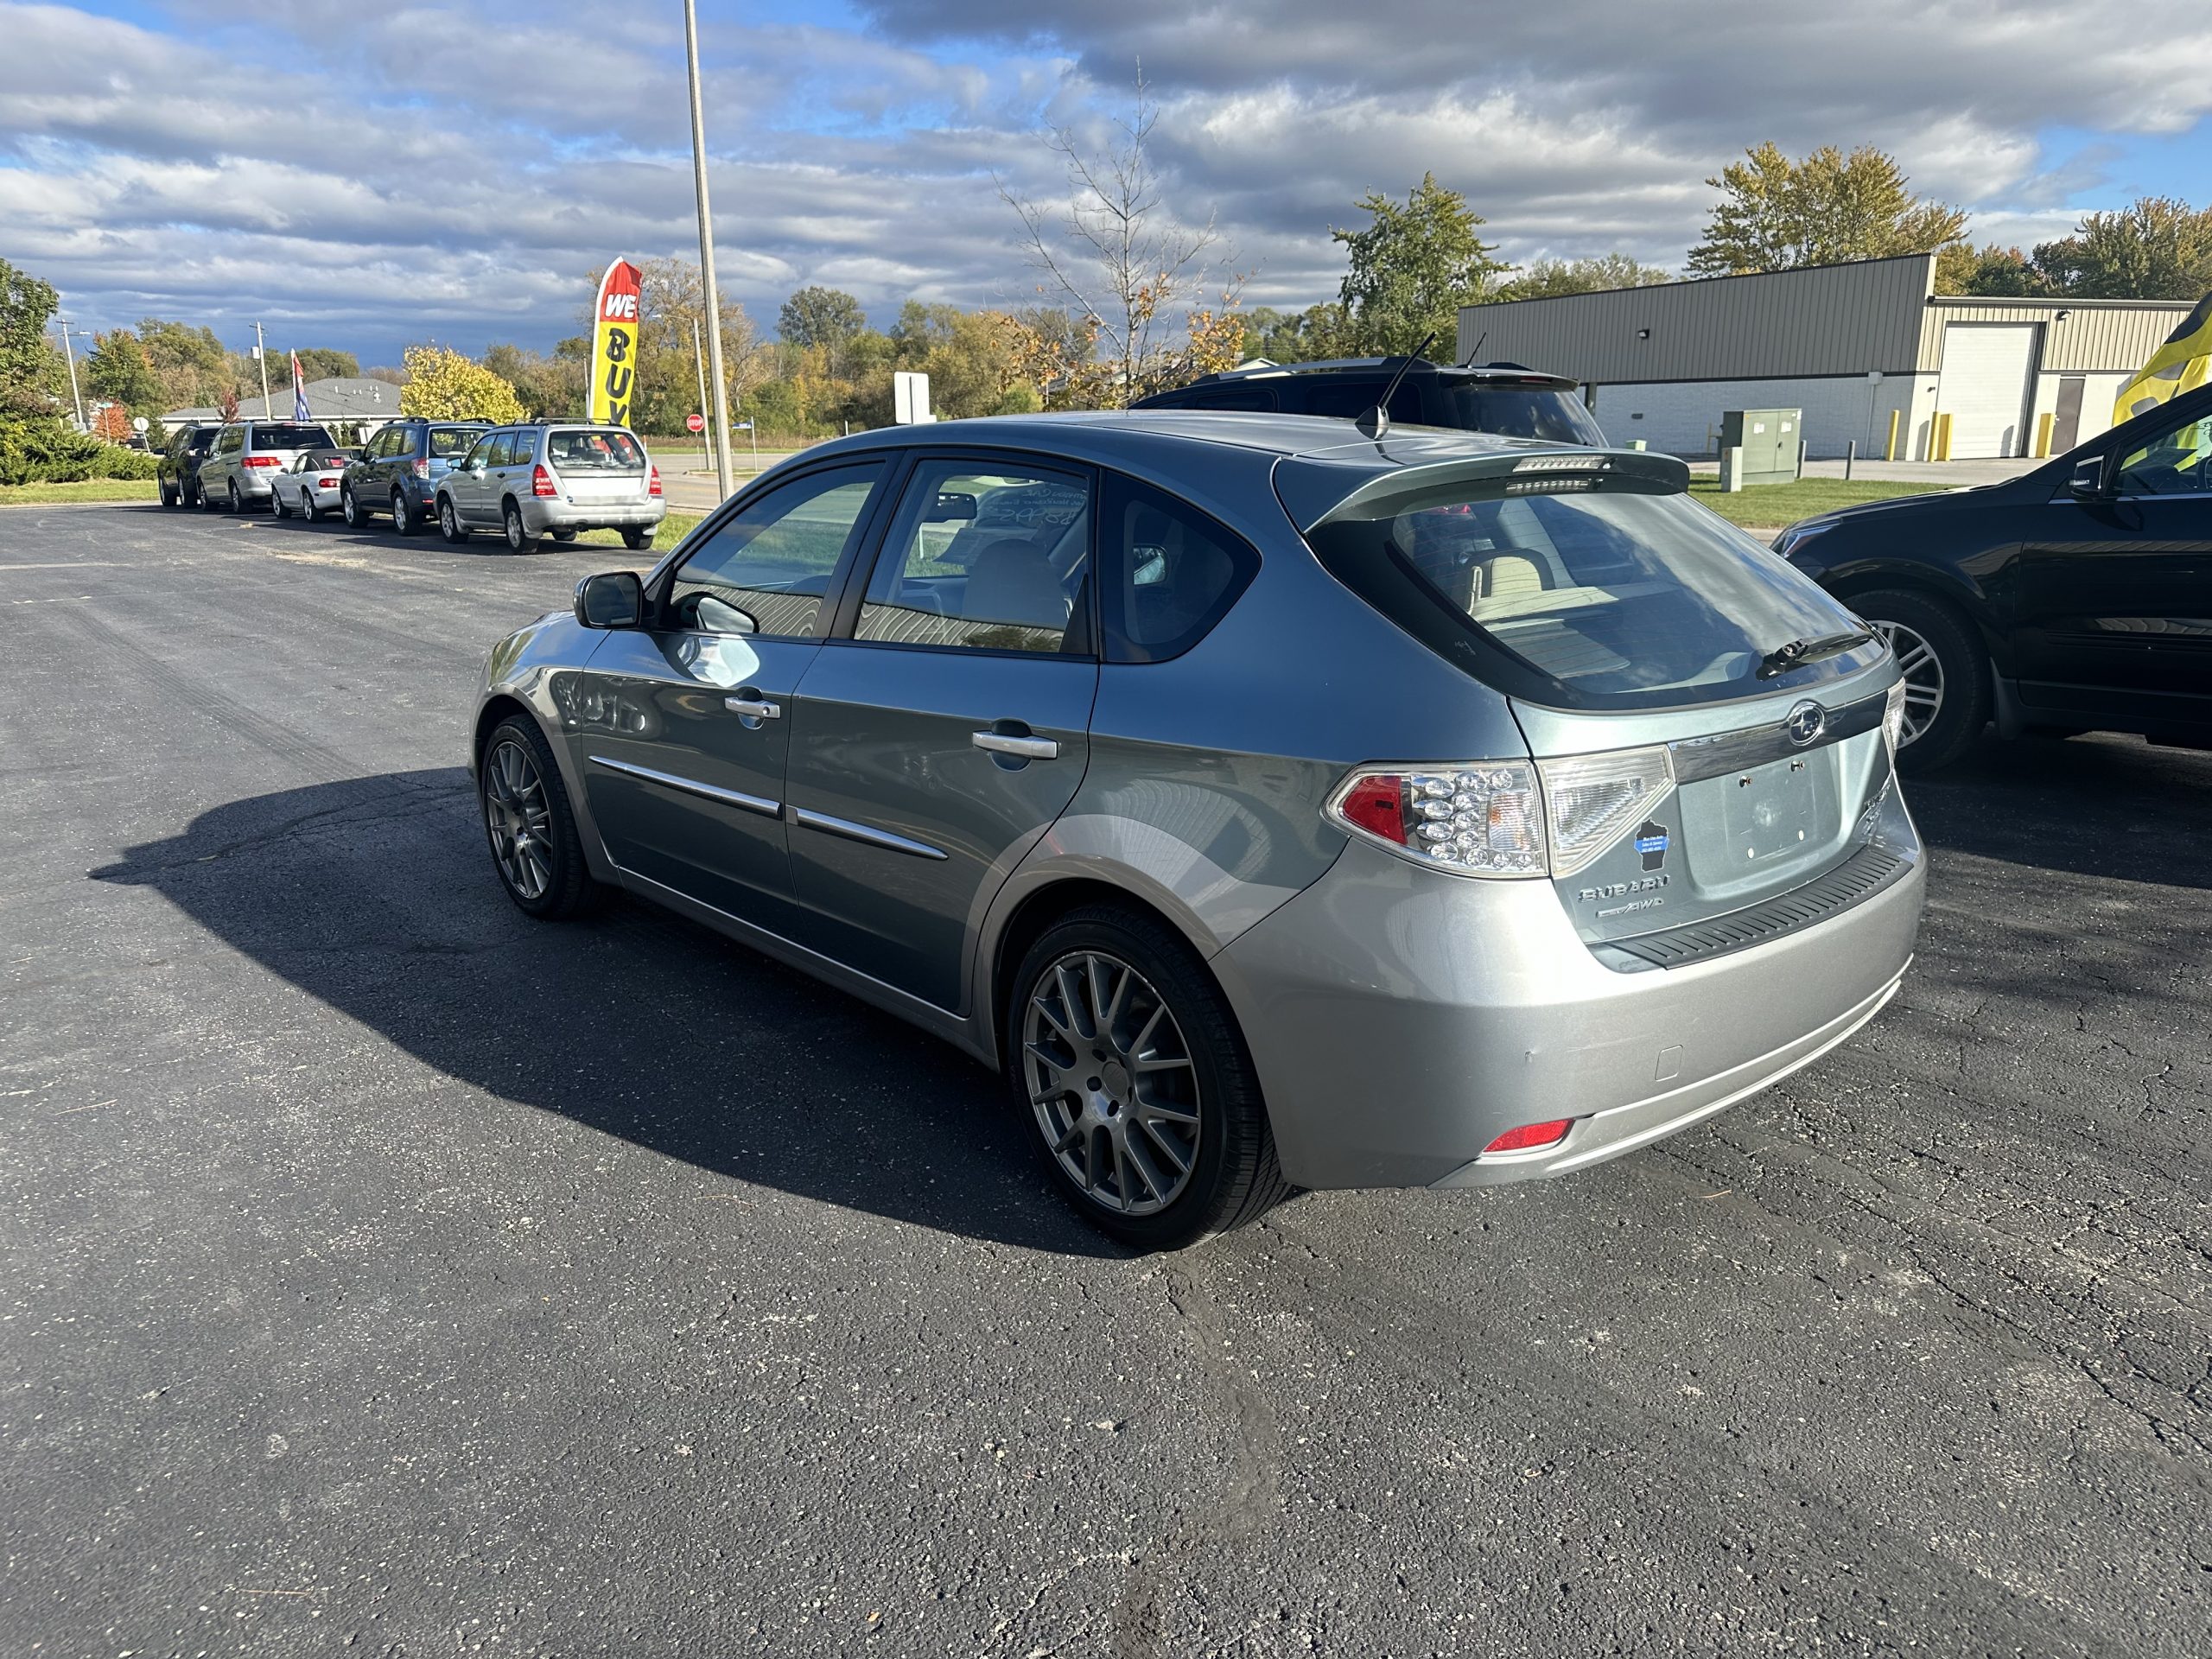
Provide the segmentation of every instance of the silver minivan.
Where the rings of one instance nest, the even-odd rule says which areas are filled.
[[[1893,772],[1903,688],[1887,646],[1810,581],[1689,498],[1683,464],[1654,454],[1294,417],[1167,411],[983,420],[855,435],[773,468],[703,522],[649,574],[607,573],[492,651],[468,741],[495,872],[524,912],[558,918],[618,887],[664,905],[945,1037],[997,1071],[1025,1134],[1077,1209],[1133,1246],[1173,1248],[1244,1223],[1297,1187],[1477,1186],[1567,1173],[1636,1149],[1726,1109],[1846,1039],[1894,995],[1915,949],[1926,863]]]
[[[633,550],[648,548],[666,511],[660,476],[640,441],[625,427],[596,424],[525,425],[496,428],[484,434],[460,461],[436,480],[435,509],[441,533],[448,543],[464,543],[476,529],[501,533],[512,551],[526,551],[543,536],[568,541],[584,530],[615,528]]]
[[[326,429],[316,423],[247,419],[228,423],[220,429],[197,472],[197,494],[202,505],[211,510],[226,509],[234,512],[270,507],[274,502],[274,478],[305,452],[327,453],[338,447]]]

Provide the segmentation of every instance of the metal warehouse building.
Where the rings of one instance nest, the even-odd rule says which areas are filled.
[[[1961,459],[2059,454],[2108,427],[2114,395],[2191,308],[2190,302],[2056,301],[1938,296],[1934,292],[1936,256],[1925,254],[1792,270],[1467,307],[1459,314],[1459,359],[1516,362],[1582,380],[1609,438],[1686,456],[1713,454],[1724,410],[1796,406],[1812,457],[1841,456],[1854,438],[1861,455],[1884,455],[1894,429],[1897,460]]]

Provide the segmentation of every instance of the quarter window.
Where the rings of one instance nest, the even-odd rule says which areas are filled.
[[[2123,457],[2115,477],[2115,489],[2122,496],[2201,495],[2212,491],[2212,416],[2205,416],[2166,430]]]
[[[834,575],[865,522],[869,502],[887,468],[883,461],[826,468],[759,494],[723,523],[678,567],[671,583],[667,603],[673,626],[708,632],[798,638],[811,631]]]
[[[1056,654],[1089,652],[1086,589],[1090,563],[1091,498],[1087,479],[1014,463],[941,460],[923,461],[915,470],[878,562],[859,616],[856,638],[880,642]]]
[[[1175,657],[1196,644],[1231,606],[1257,570],[1259,556],[1246,542],[1194,508],[1145,483],[1109,474],[1104,486],[1102,547],[1106,577],[1102,613],[1109,662],[1150,663]]]

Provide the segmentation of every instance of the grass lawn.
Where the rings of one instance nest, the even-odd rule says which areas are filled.
[[[156,480],[93,480],[73,483],[0,486],[0,505],[156,501],[159,498]]]
[[[651,551],[657,555],[671,550],[699,522],[702,516],[669,512],[658,528]],[[603,545],[625,548],[620,532],[610,530],[583,532],[570,545],[582,547]],[[552,543],[547,544],[556,547],[565,544]]]
[[[1918,482],[1806,478],[1789,484],[1751,486],[1733,493],[1722,493],[1715,478],[1694,476],[1689,488],[1694,497],[1738,525],[1777,529],[1809,516],[1858,503],[1930,493],[1929,486]]]

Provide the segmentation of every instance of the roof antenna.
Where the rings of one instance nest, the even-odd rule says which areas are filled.
[[[1482,346],[1487,337],[1486,329],[1478,338],[1468,357],[1460,365],[1463,369],[1473,365],[1476,356],[1480,353]]]
[[[1398,368],[1373,409],[1355,424],[1363,435],[1378,441],[1388,433],[1391,423],[1388,412],[1389,403],[1414,361],[1421,358],[1435,339],[1435,332],[1432,330],[1423,337],[1412,353],[1402,359]]]

